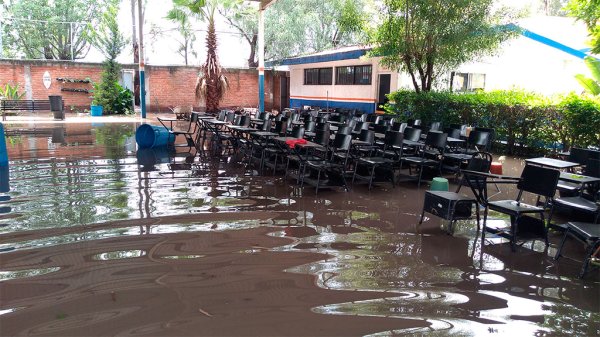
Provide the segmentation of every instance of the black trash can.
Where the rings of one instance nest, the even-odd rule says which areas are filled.
[[[63,103],[62,96],[58,95],[51,95],[47,97],[49,97],[50,105],[50,109],[53,113],[54,117],[54,119],[63,120],[65,119]]]

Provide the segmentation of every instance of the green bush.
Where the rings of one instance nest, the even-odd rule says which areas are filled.
[[[465,124],[482,127],[490,127],[496,129],[496,139],[505,142],[507,152],[512,153],[519,150],[554,149],[559,143],[567,148],[574,143],[580,146],[600,145],[600,99],[572,94],[562,97],[549,98],[538,94],[521,90],[496,91],[467,93],[433,92],[417,93],[413,91],[401,90],[388,95],[390,102],[383,107],[387,113],[398,115],[399,119],[406,120],[410,118],[421,119],[424,124],[437,121],[447,126],[451,124]]]

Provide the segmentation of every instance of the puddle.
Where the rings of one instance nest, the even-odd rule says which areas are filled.
[[[565,258],[558,263],[551,260],[561,235],[552,235],[552,246],[547,251],[540,241],[511,254],[505,240],[488,234],[483,248],[474,221],[459,221],[452,237],[441,230],[445,223],[429,215],[419,227],[424,189],[418,190],[412,182],[401,183],[395,188],[377,186],[369,192],[364,185],[355,185],[350,193],[324,189],[317,195],[311,187],[299,188],[277,175],[264,175],[203,151],[196,156],[176,155],[168,148],[137,150],[134,138],[135,124],[107,123],[103,125],[63,125],[64,133],[51,128],[11,125],[8,144],[10,161],[9,174],[3,171],[0,192],[0,279],[4,286],[31,286],[22,298],[3,299],[0,315],[6,318],[27,314],[39,320],[36,331],[61,333],[95,319],[110,321],[112,312],[103,305],[119,305],[124,297],[140,305],[135,308],[126,305],[113,312],[140,312],[141,325],[127,331],[166,334],[165,326],[209,318],[227,295],[215,294],[220,299],[200,297],[223,285],[229,294],[245,293],[226,308],[243,308],[252,301],[251,290],[277,289],[261,298],[276,299],[328,299],[328,303],[313,304],[312,311],[326,316],[347,316],[419,320],[430,327],[391,328],[371,335],[542,335],[547,334],[600,335],[600,282],[597,273],[579,281],[576,277],[580,264]],[[30,306],[63,305],[88,310],[58,321],[42,321],[46,313]],[[113,223],[120,220],[158,219],[172,216],[198,216],[192,222],[177,221],[148,225]],[[373,294],[372,298],[334,302],[332,298],[344,291]],[[67,290],[37,280],[48,274],[71,287]],[[313,275],[301,294],[293,285],[304,283],[288,275]],[[274,232],[249,238],[239,234],[269,226]],[[492,227],[505,227],[507,219],[491,213],[488,224]],[[164,308],[161,317],[150,317],[142,308]],[[234,277],[253,279],[255,283],[229,284]],[[266,238],[280,240],[274,249],[259,241]],[[268,219],[243,218],[247,214],[265,214],[273,214]],[[259,303],[252,310],[272,310],[269,303]],[[582,253],[574,243],[568,252],[578,258]],[[501,186],[503,193],[495,198],[512,196],[512,192]],[[214,220],[212,216],[231,216],[229,220]],[[157,301],[142,302],[144,295]],[[375,324],[370,331],[381,329]]]

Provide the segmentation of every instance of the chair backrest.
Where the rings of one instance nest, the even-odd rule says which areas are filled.
[[[236,116],[235,112],[233,111],[227,111],[226,117],[226,121],[230,123],[234,123]]]
[[[291,137],[296,138],[302,138],[304,137],[305,129],[303,126],[299,125],[295,126],[294,126],[292,130]]]
[[[408,125],[405,121],[404,123],[396,123],[392,124],[392,130],[402,132],[404,132]]]
[[[420,126],[422,122],[420,119],[415,119],[413,122],[412,126]]]
[[[260,129],[262,131],[269,131],[271,130],[272,122],[270,119],[266,119],[268,120],[265,120]]]
[[[259,112],[258,117],[257,115],[257,119],[261,120],[265,120],[268,119],[269,114],[266,112]]]
[[[326,123],[327,121],[327,117],[321,116],[319,117],[317,117],[316,120],[318,124],[322,123]]]
[[[273,131],[274,133],[278,133],[280,135],[285,135],[287,131],[287,121],[285,120],[280,120],[275,122],[274,130]]]
[[[383,134],[387,132],[391,127],[390,125],[382,124],[378,124],[374,125],[374,131],[377,133],[383,133]]]
[[[445,133],[435,131],[431,131],[427,133],[427,138],[426,136],[425,144],[427,147],[439,149],[441,153],[445,149],[447,141],[447,134]]]
[[[350,134],[341,134],[337,133],[332,144],[332,148],[336,150],[337,151],[349,151],[350,147],[351,147],[352,137]]]
[[[358,135],[358,140],[366,142],[372,145],[374,143],[375,137],[375,131],[366,129],[367,130],[363,129],[362,131],[361,129],[359,136]]]
[[[225,110],[221,110],[218,114],[216,119],[220,121],[224,121],[227,115],[227,111]]]
[[[305,131],[311,132],[315,130],[316,126],[316,123],[314,121],[310,120],[306,121],[305,120],[304,125]]]
[[[346,126],[350,127],[352,130],[356,126],[357,122],[355,119],[351,119],[346,121]]]
[[[248,115],[242,115],[240,118],[239,125],[243,127],[248,127],[250,125],[251,121],[251,117]]]
[[[461,135],[461,133],[460,129],[450,128],[444,128],[443,132],[448,134],[448,137],[456,138],[459,139]]]
[[[369,122],[368,122],[361,121],[357,122],[352,131],[359,132],[362,130],[366,130],[368,129],[370,124]]]
[[[430,124],[429,131],[441,131],[441,122],[433,122]]]
[[[469,135],[467,142],[469,146],[478,146],[486,148],[484,149],[488,151],[491,143],[491,135],[490,133],[486,131],[474,130]]]
[[[586,164],[590,154],[590,151],[586,149],[576,147],[572,147],[569,154],[568,161],[573,162],[580,163],[578,164],[584,165]]]
[[[493,128],[475,127],[472,131],[488,132],[489,134],[488,139],[487,150],[490,150],[493,142],[495,140],[496,134],[496,130]]]
[[[330,124],[326,122],[322,122],[324,123],[317,123],[316,128],[314,129],[319,130],[330,130]]]
[[[398,148],[402,149],[404,138],[404,134],[398,131],[397,131],[390,130],[385,133],[384,143],[384,147],[385,149],[390,148]]]
[[[314,142],[318,144],[323,146],[327,146],[329,144],[330,138],[330,131],[328,130],[321,129],[316,131]]]
[[[420,135],[421,137],[422,130],[410,127],[406,127],[404,131],[404,139],[406,140],[415,141],[415,142],[420,140]]]
[[[520,180],[516,187],[521,191],[524,191],[549,198],[553,197],[555,193],[560,173],[558,170],[532,165],[526,165],[523,170]],[[521,193],[520,192],[517,201],[520,197]]]
[[[493,158],[491,154],[487,152],[475,152],[471,157],[463,173],[463,178],[460,185],[468,185],[471,189],[477,201],[481,205],[487,205],[488,198],[487,191],[487,176],[481,176],[469,173],[471,171],[485,174],[489,172]]]
[[[588,176],[595,177],[600,177],[600,160],[591,158],[588,158],[586,166],[584,170],[584,174]]]
[[[336,134],[347,134],[347,135],[351,134],[352,130],[352,128],[348,126],[340,126],[336,132]]]
[[[315,121],[315,117],[314,117],[309,114],[308,114],[304,116],[303,120],[306,124],[307,121],[313,121],[313,122]]]

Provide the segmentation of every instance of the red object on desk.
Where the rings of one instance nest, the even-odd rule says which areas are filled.
[[[501,175],[503,174],[502,163],[498,162],[492,162],[491,165],[490,169],[490,173],[494,174]]]
[[[291,148],[294,148],[296,144],[305,144],[308,142],[304,139],[300,139],[302,138],[298,139],[292,139],[286,140],[286,144]]]

